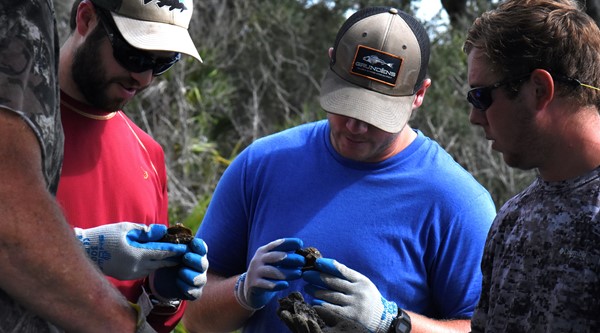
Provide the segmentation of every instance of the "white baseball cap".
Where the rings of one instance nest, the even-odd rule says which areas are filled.
[[[112,17],[120,33],[129,44],[136,48],[144,50],[179,52],[192,56],[202,63],[201,58],[189,34],[188,29],[193,11],[193,0],[90,0],[97,6],[111,12]]]

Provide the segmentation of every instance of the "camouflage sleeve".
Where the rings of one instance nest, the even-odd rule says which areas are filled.
[[[0,88],[0,107],[17,113],[29,124],[39,140],[42,153],[44,174],[50,190],[54,192],[57,184],[62,158],[63,135],[58,110],[59,105],[58,70],[58,40],[53,5],[51,0],[29,0],[25,1],[0,1]]]

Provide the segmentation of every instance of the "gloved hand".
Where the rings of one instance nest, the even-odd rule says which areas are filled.
[[[344,332],[361,333],[371,333],[365,326],[357,322],[343,316],[337,313],[332,310],[319,306],[313,307],[321,319],[325,322],[325,326],[321,329],[323,333],[340,333]],[[312,331],[309,333],[313,333]]]
[[[303,242],[297,238],[286,238],[276,240],[257,249],[249,265],[247,272],[243,274],[239,277],[234,290],[234,293],[239,304],[243,307],[249,310],[257,310],[265,306],[275,296],[276,292],[290,287],[288,281],[299,279],[302,274],[301,269],[305,262],[304,257],[293,252],[303,247]]]
[[[310,284],[305,286],[305,291],[315,298],[312,303],[318,314],[323,317],[331,317],[335,315],[351,320],[367,328],[372,333],[383,333],[387,332],[398,311],[396,303],[388,301],[382,296],[376,286],[365,276],[332,259],[324,258],[318,258],[315,263],[315,270],[305,271],[302,278]]]
[[[161,268],[150,274],[149,282],[151,293],[158,299],[162,301],[166,301],[174,299],[194,300],[200,297],[204,286],[207,280],[206,272],[209,265],[207,257],[207,245],[201,238],[195,238],[187,245],[188,249],[184,255],[181,265],[173,267]]]
[[[328,310],[321,311],[321,313],[317,313],[314,308],[305,303],[302,295],[298,292],[293,292],[286,297],[278,300],[280,305],[277,311],[277,315],[286,325],[292,333],[340,333],[344,332],[363,333],[370,333],[365,327],[357,323]]]
[[[122,280],[129,280],[141,278],[146,276],[156,269],[177,265],[181,261],[181,257],[186,251],[187,245],[156,242],[167,233],[167,226],[158,224],[146,225],[127,222],[119,222],[86,229],[74,228],[75,234],[82,244],[90,259],[95,262],[104,274]]]

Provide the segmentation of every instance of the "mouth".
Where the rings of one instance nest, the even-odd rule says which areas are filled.
[[[129,92],[134,93],[139,89],[135,87],[128,86],[121,84],[121,87],[125,90]]]
[[[357,138],[349,136],[345,136],[346,140],[352,143],[359,144],[363,143],[366,141],[360,138]]]
[[[494,141],[494,138],[486,131],[484,131],[484,133],[485,139],[490,141]]]
[[[127,86],[123,84],[118,84],[122,92],[121,95],[122,98],[129,99],[136,95],[136,94],[138,91],[137,87]]]

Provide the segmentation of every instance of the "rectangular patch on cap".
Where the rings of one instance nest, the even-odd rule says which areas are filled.
[[[362,76],[385,84],[391,86],[395,86],[399,71],[402,63],[402,59],[394,55],[361,45],[359,45],[356,52],[352,67],[350,71],[352,74]]]

